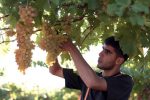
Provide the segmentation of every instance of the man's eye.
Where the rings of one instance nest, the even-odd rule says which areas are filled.
[[[105,53],[108,54],[110,53],[106,50]]]
[[[105,50],[103,51],[107,54],[111,54],[111,52],[107,50]]]

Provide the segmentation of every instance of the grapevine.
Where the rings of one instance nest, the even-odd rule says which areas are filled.
[[[54,28],[49,25],[49,24],[44,22],[42,26],[43,37],[41,39],[39,43],[39,47],[42,49],[47,51],[46,63],[50,66],[52,66],[54,64],[57,57],[62,51],[62,49],[60,47],[61,44],[66,41],[68,37],[64,35],[57,34]]]
[[[8,29],[10,30],[6,31],[6,35],[12,37],[10,36],[14,36],[16,33],[16,37],[18,49],[16,49],[15,53],[16,63],[18,64],[18,68],[21,72],[25,73],[25,70],[31,65],[32,55],[32,50],[34,49],[35,45],[34,46],[34,41],[31,41],[31,37],[33,33],[34,35],[34,19],[37,15],[37,13],[36,9],[31,6],[27,5],[28,6],[19,6],[19,10],[18,15],[19,13],[20,18],[16,24],[15,29]],[[41,31],[43,34],[38,44],[38,45],[41,49],[46,51],[47,52],[46,63],[50,66],[52,66],[54,64],[57,57],[62,51],[62,50],[60,47],[62,43],[66,41],[68,37],[66,35],[60,34],[57,33],[55,27],[51,25],[49,25],[51,24],[43,20],[43,24],[41,26]],[[71,28],[70,27],[67,20],[67,24],[64,24],[64,25],[63,29],[65,33],[69,33]]]

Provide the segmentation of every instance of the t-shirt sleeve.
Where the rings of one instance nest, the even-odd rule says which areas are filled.
[[[120,75],[122,76],[118,76],[109,78],[105,78],[107,83],[107,100],[128,100],[129,97],[133,86],[133,82],[131,77],[127,75]]]
[[[72,69],[65,69],[64,67],[63,72],[63,73],[65,81],[65,86],[68,88],[76,89],[80,89],[81,91],[83,81],[81,79],[76,73],[74,73]]]

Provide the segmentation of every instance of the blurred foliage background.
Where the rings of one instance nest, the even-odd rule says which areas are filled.
[[[14,83],[8,83],[6,84],[2,84],[4,85],[0,86],[0,96],[1,100],[78,100],[80,97],[80,91],[76,90],[72,90],[67,88],[63,88],[59,90],[49,91],[39,89],[39,87],[38,86],[33,89],[34,90],[27,90],[24,88],[20,86],[18,86]],[[126,73],[132,76],[134,81],[134,86],[129,100],[149,100],[150,98],[150,84],[149,86],[150,82],[150,71],[149,69],[141,68],[134,68],[137,66],[131,65],[133,66],[129,68],[127,67],[122,67],[122,72]],[[0,77],[3,77],[4,73],[5,74],[3,69],[1,69],[0,72]],[[125,66],[129,64],[131,63],[126,63]],[[96,68],[95,70],[97,71]],[[40,65],[42,65],[41,63]]]

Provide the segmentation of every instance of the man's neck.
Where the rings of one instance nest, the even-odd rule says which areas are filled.
[[[120,74],[120,70],[105,70],[102,72],[102,76],[113,76],[119,74]]]

